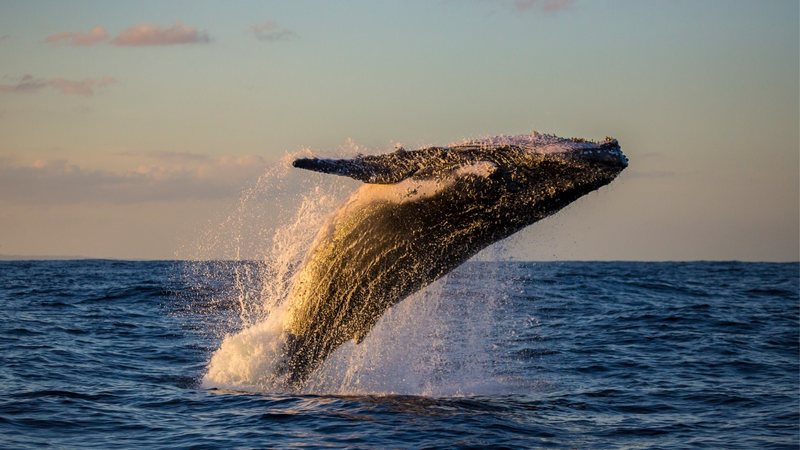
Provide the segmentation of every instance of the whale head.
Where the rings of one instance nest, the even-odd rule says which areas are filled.
[[[372,185],[393,185],[395,192],[403,193],[402,201],[420,200],[438,194],[447,196],[454,204],[469,204],[474,211],[498,216],[498,220],[509,221],[512,229],[532,223],[558,210],[578,198],[611,182],[629,164],[617,140],[608,137],[601,141],[594,141],[578,138],[563,138],[548,134],[534,132],[528,135],[498,136],[461,141],[444,147],[430,147],[409,151],[401,149],[388,154],[361,156],[351,159],[300,158],[293,162],[294,167],[350,177]],[[433,189],[430,182],[435,182]]]
[[[470,163],[457,170],[461,175],[473,172],[470,168],[484,167],[482,171],[475,172],[494,180],[502,199],[520,214],[520,208],[529,207],[536,209],[532,219],[537,220],[556,211],[576,199],[609,183],[627,167],[628,161],[616,139],[608,137],[601,141],[593,141],[577,138],[565,138],[535,132],[529,135],[513,136],[499,136],[462,142],[449,146],[454,151],[464,153]]]

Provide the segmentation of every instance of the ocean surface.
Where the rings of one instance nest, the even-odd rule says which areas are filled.
[[[223,386],[207,375],[209,362],[224,338],[257,323],[251,307],[256,290],[242,287],[242,275],[259,269],[252,263],[81,261],[0,261],[0,448],[282,448],[286,447],[435,448],[798,448],[800,429],[800,265],[727,262],[656,263],[578,262],[530,263],[469,262],[427,291],[395,306],[361,346],[350,344],[335,354],[301,393],[270,389],[249,378]],[[229,365],[248,364],[250,374],[261,366],[243,361],[229,361]]]

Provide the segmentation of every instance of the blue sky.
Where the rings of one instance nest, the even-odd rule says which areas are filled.
[[[798,98],[799,13],[797,1],[694,0],[690,1],[490,0],[396,1],[203,2],[0,1],[0,254],[66,254],[130,258],[169,258],[186,237],[236,204],[239,192],[284,154],[307,146],[322,151],[340,147],[348,138],[373,151],[389,150],[397,141],[409,148],[485,135],[526,133],[534,129],[566,136],[617,137],[632,164],[618,181],[514,239],[511,254],[524,259],[707,259],[798,260]]]

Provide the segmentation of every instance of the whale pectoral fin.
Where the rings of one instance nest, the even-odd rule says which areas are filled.
[[[425,166],[424,161],[429,158],[432,152],[444,151],[440,148],[433,147],[427,149],[408,151],[400,149],[390,154],[361,156],[349,159],[300,158],[293,161],[292,165],[298,168],[336,175],[345,176],[370,184],[391,184],[399,182],[414,175],[418,171]]]
[[[391,184],[399,182],[413,175],[418,168],[398,158],[392,161],[386,161],[384,157],[378,156],[365,156],[352,159],[341,159],[301,158],[296,160],[291,164],[295,167],[325,173],[349,177],[369,184]]]

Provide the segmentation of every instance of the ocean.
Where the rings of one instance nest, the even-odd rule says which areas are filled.
[[[258,276],[243,284],[241,274],[260,270],[255,262],[164,262],[79,260],[0,262],[0,448],[602,448],[797,448],[800,443],[800,267],[799,263],[674,262],[469,262],[426,290],[391,309],[361,345],[347,344],[330,357],[302,392],[274,389],[260,381],[268,368],[257,348],[241,349],[237,357],[215,362],[234,376],[221,380],[210,375],[211,359],[224,339],[255,325],[268,313],[257,309]]]

